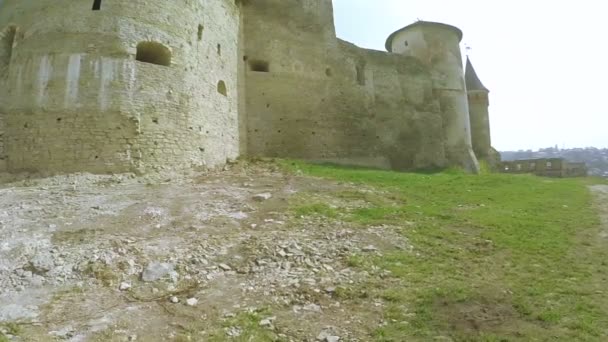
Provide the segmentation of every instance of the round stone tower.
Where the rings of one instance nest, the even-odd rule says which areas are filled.
[[[473,148],[476,155],[479,159],[487,160],[492,154],[489,114],[488,108],[489,106],[489,91],[482,83],[477,75],[469,58],[467,58],[465,77],[468,96],[470,115],[472,142]]]
[[[137,0],[122,1],[106,0],[39,0],[35,1],[5,0],[0,3],[0,99],[0,148],[0,159],[4,154],[9,171],[100,172],[143,171],[166,165],[175,168],[197,165],[216,165],[238,156],[237,56],[239,28],[239,2],[220,0],[195,1]]]
[[[432,70],[433,78],[433,88],[440,101],[443,123],[446,155],[451,164],[462,166],[465,170],[475,173],[479,171],[479,165],[472,148],[469,112],[462,62],[462,57],[459,44],[462,38],[462,32],[456,27],[440,23],[418,21],[391,34],[387,40],[386,47],[389,52],[415,57],[424,63]]]

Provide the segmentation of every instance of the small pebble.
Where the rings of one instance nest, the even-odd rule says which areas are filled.
[[[186,300],[186,304],[189,306],[196,306],[198,303],[198,299],[194,298],[190,298]]]
[[[119,287],[119,290],[122,291],[126,291],[130,289],[131,289],[132,285],[126,282],[122,282]]]

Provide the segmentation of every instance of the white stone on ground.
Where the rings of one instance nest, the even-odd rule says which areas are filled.
[[[169,273],[174,271],[174,265],[167,263],[163,263],[153,262],[148,265],[142,274],[142,280],[145,282],[149,282],[156,281],[160,279]]]
[[[262,194],[258,194],[254,196],[253,195],[253,199],[256,201],[261,202],[271,199],[269,198],[272,198],[272,194],[268,193],[260,193]]]

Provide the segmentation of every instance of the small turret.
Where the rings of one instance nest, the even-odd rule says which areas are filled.
[[[415,57],[430,68],[432,74],[434,91],[438,96],[441,107],[442,121],[446,156],[452,165],[460,165],[466,170],[475,173],[479,171],[479,165],[472,149],[469,112],[460,45],[463,35],[461,30],[453,26],[441,23],[418,21],[391,34],[387,40],[386,47],[389,52]]]
[[[467,58],[465,77],[468,96],[469,108],[469,114],[471,126],[472,145],[477,158],[487,160],[492,154],[491,140],[489,118],[489,90],[483,84],[479,78],[469,58]]]

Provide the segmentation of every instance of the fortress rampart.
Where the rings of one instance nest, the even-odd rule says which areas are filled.
[[[469,107],[459,46],[462,33],[452,26],[421,21],[396,32],[386,41],[390,53],[360,48],[336,38],[331,0],[267,0],[245,1],[223,0],[129,0],[5,0],[0,2],[0,167],[12,172],[25,171],[62,172],[84,171],[101,173],[219,165],[240,155],[296,158],[403,170],[457,165],[474,172],[479,168],[472,147]]]

